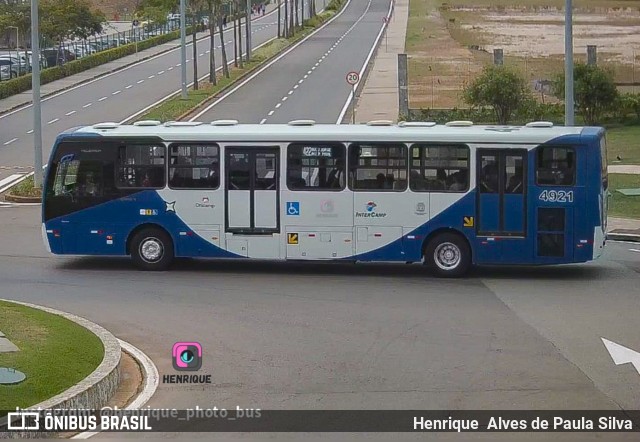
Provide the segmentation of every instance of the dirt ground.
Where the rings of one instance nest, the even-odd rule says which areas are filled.
[[[541,97],[538,87],[540,83],[550,79],[563,69],[564,39],[564,10],[544,0],[495,0],[489,3],[482,0],[469,0],[461,5],[432,0],[411,0],[406,46],[409,57],[410,108],[447,108],[465,106],[459,96],[464,84],[472,79],[485,64],[493,62],[493,49],[502,48],[504,53],[504,63],[516,66],[529,81],[536,96]],[[587,45],[597,45],[598,63],[613,70],[617,82],[628,83],[640,81],[640,1],[625,1],[626,7],[616,7],[617,3],[591,0],[586,2],[577,1],[573,16],[574,56],[576,61],[586,61]],[[520,4],[510,6],[509,1]],[[605,3],[612,7],[602,7]]]

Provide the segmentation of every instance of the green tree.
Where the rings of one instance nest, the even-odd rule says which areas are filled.
[[[574,97],[575,107],[578,113],[583,117],[586,124],[591,125],[595,125],[600,119],[603,113],[611,108],[617,100],[618,96],[618,92],[614,80],[613,73],[596,65],[588,65],[580,63],[574,66]],[[553,84],[554,95],[561,99],[565,99],[565,92],[564,87],[565,75],[562,73],[557,75]]]
[[[518,72],[506,66],[501,66],[491,65],[484,68],[482,74],[473,81],[465,86],[463,93],[463,98],[465,102],[473,106],[478,106],[483,107],[487,106],[493,108],[498,124],[507,124],[517,111],[528,103],[531,98],[531,93],[526,81]]]
[[[102,25],[105,21],[104,15],[99,11],[92,8],[88,1],[84,0],[43,0],[41,3],[40,28],[42,35],[56,41],[61,41],[67,38],[78,38],[85,39],[92,35],[98,34],[102,32]]]
[[[155,23],[161,24],[167,22],[167,16],[170,12],[177,11],[179,7],[179,0],[142,0],[138,3],[137,12],[138,16],[147,18],[151,20]]]

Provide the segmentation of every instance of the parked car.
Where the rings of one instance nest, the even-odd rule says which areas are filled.
[[[16,64],[9,59],[0,59],[0,81],[8,80],[14,78],[18,77],[18,69]]]
[[[11,54],[0,54],[0,59],[5,60],[9,60],[16,67],[18,75],[22,75],[29,72],[29,68],[26,59],[23,55],[18,57],[15,53]]]
[[[72,61],[76,59],[76,55],[67,49],[60,49],[56,47],[52,48],[43,49],[42,53],[45,58],[47,63],[49,67],[60,65],[59,61],[66,62]]]

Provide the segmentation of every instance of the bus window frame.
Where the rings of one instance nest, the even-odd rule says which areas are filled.
[[[578,151],[575,145],[566,144],[539,144],[534,150],[534,160],[535,164],[534,175],[534,185],[540,187],[575,187],[577,183],[577,179],[578,171],[577,167],[578,161]],[[569,184],[545,184],[539,182],[539,172],[540,168],[538,162],[538,156],[544,148],[559,149],[565,149],[573,153],[573,165],[569,170],[572,174],[572,182]]]
[[[446,142],[442,143],[432,142],[414,142],[409,147],[409,162],[408,187],[411,192],[422,193],[467,193],[471,187],[471,149],[469,145],[465,143],[455,143]],[[418,168],[413,168],[413,162],[412,149],[415,147],[421,149],[431,147],[444,147],[465,148],[467,153],[467,164],[466,168],[467,174],[467,184],[464,190],[452,190],[446,189],[442,190],[432,189],[419,190],[411,188],[411,170],[417,170],[421,172],[428,169],[433,170],[437,170],[438,168],[427,167],[422,165],[423,156],[419,157],[421,164]]]
[[[166,143],[162,141],[152,142],[148,142],[145,140],[137,140],[114,140],[115,153],[114,162],[114,180],[115,188],[119,190],[133,189],[134,190],[159,190],[167,188],[168,182],[168,161],[167,157],[168,153],[168,149]],[[118,179],[118,175],[121,166],[119,162],[120,158],[120,150],[124,145],[125,149],[130,146],[151,147],[163,147],[164,151],[163,157],[164,161],[162,177],[163,175],[164,184],[161,186],[148,187],[136,186],[121,186]],[[137,167],[149,168],[155,165],[138,165]]]
[[[208,141],[202,142],[188,142],[172,142],[168,144],[166,153],[167,157],[165,165],[166,181],[166,187],[172,190],[180,191],[181,190],[192,190],[213,191],[220,190],[222,185],[222,178],[221,174],[222,168],[222,150],[220,143]],[[170,163],[171,159],[171,149],[175,146],[188,146],[192,147],[199,146],[215,146],[217,149],[217,168],[216,172],[218,175],[218,185],[215,187],[173,187],[170,183],[170,174],[172,166]],[[191,169],[198,168],[206,168],[188,165],[181,168],[190,168]],[[182,167],[174,167],[177,169]],[[195,158],[192,155],[191,158]]]
[[[314,141],[312,142],[292,142],[287,145],[285,151],[285,182],[287,190],[294,192],[342,192],[347,188],[347,184],[349,171],[348,164],[348,147],[345,143],[332,141],[328,142],[320,142]],[[338,188],[321,188],[307,187],[299,189],[291,188],[289,184],[289,149],[292,147],[314,147],[315,144],[333,148],[339,147],[342,151],[343,168],[344,178],[344,184]],[[302,165],[301,169],[305,167]]]
[[[347,173],[348,181],[347,185],[349,190],[353,192],[370,192],[393,193],[399,193],[406,192],[409,188],[409,154],[410,150],[407,142],[385,141],[356,141],[348,143],[347,150]],[[353,166],[352,162],[355,157],[356,161],[360,156],[355,156],[351,153],[353,149],[362,147],[362,145],[370,145],[374,147],[380,146],[397,147],[404,149],[404,156],[405,164],[404,168],[396,167],[391,168],[400,171],[404,169],[406,176],[405,184],[402,189],[378,189],[374,188],[360,189],[355,187],[356,178],[353,172],[359,168],[357,164]],[[370,167],[363,167],[363,169],[381,169],[385,168],[381,166],[374,166]],[[399,157],[393,159],[399,159]]]

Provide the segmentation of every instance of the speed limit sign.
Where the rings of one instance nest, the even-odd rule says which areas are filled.
[[[358,73],[354,71],[350,72],[349,72],[346,77],[346,80],[349,85],[356,85],[359,81],[360,77]]]

